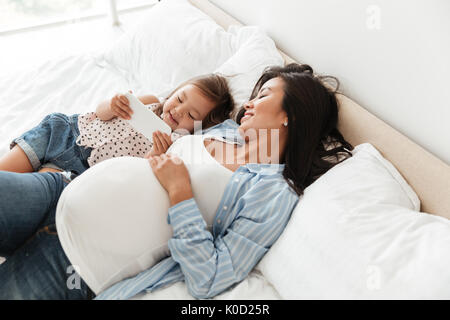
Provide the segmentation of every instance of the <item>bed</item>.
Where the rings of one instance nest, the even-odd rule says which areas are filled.
[[[355,148],[353,160],[345,162],[308,187],[295,210],[285,231],[269,252],[243,281],[213,299],[450,299],[450,293],[450,257],[450,166],[434,156],[341,93],[338,97],[340,105],[339,130]],[[135,29],[125,34],[120,41],[101,54],[65,56],[32,69],[0,77],[0,124],[0,154],[7,152],[10,140],[36,124],[50,112],[77,113],[92,111],[99,102],[117,93],[132,89],[136,94],[152,92],[162,95],[187,77],[208,72],[219,72],[233,76],[230,81],[237,107],[244,101],[264,66],[294,62],[287,54],[277,49],[274,43],[257,27],[245,26],[206,0],[167,0],[157,4]],[[193,299],[182,281],[153,292],[144,292],[132,298],[137,300],[158,299]],[[158,16],[169,11],[173,16],[164,28],[158,30]],[[180,27],[190,38],[176,34]],[[343,177],[348,180],[343,185],[336,182]]]

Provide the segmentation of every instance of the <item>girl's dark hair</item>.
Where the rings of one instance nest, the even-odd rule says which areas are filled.
[[[207,74],[192,78],[182,83],[171,92],[161,103],[156,106],[153,110],[159,117],[162,114],[163,104],[168,99],[180,88],[189,84],[193,85],[200,89],[204,96],[214,102],[215,106],[202,121],[202,129],[208,128],[229,119],[234,107],[234,101],[229,88],[227,81],[223,76],[216,74]]]
[[[285,167],[283,173],[284,178],[291,187],[300,197],[303,193],[304,189],[335,165],[352,156],[353,146],[347,142],[337,128],[338,116],[338,106],[336,95],[339,86],[339,82],[335,77],[314,75],[313,70],[309,65],[292,63],[283,67],[275,66],[266,68],[253,89],[250,100],[256,96],[264,83],[273,78],[280,77],[284,83],[284,96],[282,102],[282,108],[287,113],[288,121],[288,137],[286,149],[284,153],[284,161]],[[236,116],[236,120],[238,124],[246,111],[243,106]],[[336,83],[336,88],[332,90],[326,79],[333,79]]]

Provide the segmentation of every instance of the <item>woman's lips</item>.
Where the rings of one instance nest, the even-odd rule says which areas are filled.
[[[247,119],[253,115],[252,113],[247,113],[247,111],[241,119],[242,120],[243,119]]]

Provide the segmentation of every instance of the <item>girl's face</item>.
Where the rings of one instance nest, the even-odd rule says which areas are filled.
[[[278,129],[283,130],[287,127],[283,126],[284,122],[287,122],[287,114],[282,108],[282,103],[284,95],[284,81],[280,78],[276,77],[269,80],[261,87],[256,97],[243,105],[246,110],[244,115],[241,119],[240,130],[244,132],[249,129],[273,129]]]
[[[166,100],[163,106],[162,119],[171,127],[173,131],[177,129],[186,129],[192,134],[194,130],[194,121],[202,121],[213,109],[216,105],[212,101],[203,95],[199,88],[191,84],[187,84],[179,89]]]

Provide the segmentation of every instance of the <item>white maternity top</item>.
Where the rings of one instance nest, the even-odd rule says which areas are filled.
[[[168,210],[170,206],[168,195],[153,173],[147,159],[132,157],[121,157],[104,161],[90,168],[70,183],[63,192],[57,205],[56,224],[59,238],[63,249],[70,261],[81,277],[96,294],[122,279],[133,276],[149,268],[170,254],[167,244],[173,233],[171,226],[167,222]],[[206,223],[207,228],[211,231],[216,211],[222,196],[233,172],[217,162],[206,149],[203,142],[207,135],[189,135],[179,139],[172,144],[167,153],[175,154],[183,160],[189,172],[194,197]]]

